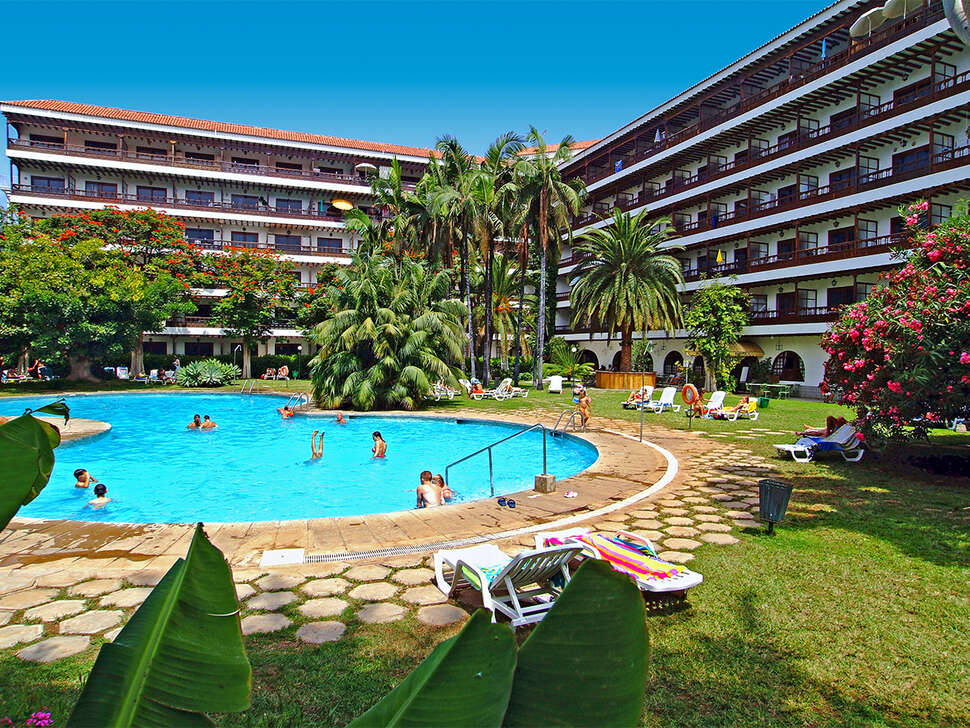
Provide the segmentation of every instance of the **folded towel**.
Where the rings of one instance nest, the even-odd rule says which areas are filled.
[[[663,579],[672,577],[682,573],[681,569],[673,564],[661,560],[635,546],[621,540],[594,533],[577,535],[570,538],[570,541],[590,547],[598,553],[602,559],[610,563],[616,570],[636,576],[652,579]],[[546,540],[548,545],[559,545],[563,542],[555,538]]]

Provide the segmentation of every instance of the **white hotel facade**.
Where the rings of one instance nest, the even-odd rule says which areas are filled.
[[[902,240],[898,205],[926,198],[932,224],[949,217],[957,200],[970,196],[970,53],[951,30],[939,1],[891,0],[896,16],[860,36],[849,29],[880,3],[842,0],[596,143],[580,145],[563,173],[583,178],[591,194],[573,233],[602,224],[614,207],[672,217],[686,281],[684,299],[711,277],[735,283],[751,294],[751,320],[740,346],[748,365],[767,357],[780,381],[800,383],[809,392],[822,378],[823,353],[817,342],[842,305],[862,298],[882,272],[897,264],[890,250]],[[182,219],[189,237],[214,250],[230,245],[274,248],[295,263],[303,286],[313,285],[321,263],[345,263],[356,243],[334,202],[348,202],[375,215],[366,175],[384,171],[396,156],[412,184],[430,160],[430,150],[53,101],[13,101],[0,104],[8,125],[7,153],[11,160],[10,201],[35,217],[112,205],[126,210],[150,206]],[[147,351],[158,353],[229,353],[234,344],[207,321],[214,292],[202,292],[199,313],[148,337]],[[556,333],[576,343],[586,359],[608,369],[618,356],[618,343],[586,325],[572,326],[568,295],[577,259],[566,247],[559,270]],[[654,369],[670,373],[679,362],[692,366],[684,334],[650,333]],[[282,322],[258,353],[292,353],[305,342],[293,325]]]

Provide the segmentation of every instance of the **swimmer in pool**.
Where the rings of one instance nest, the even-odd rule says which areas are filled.
[[[97,483],[94,488],[94,493],[96,497],[89,502],[89,505],[96,507],[101,507],[103,506],[112,500],[106,496],[106,486],[101,483]]]
[[[287,405],[282,408],[278,408],[277,412],[281,415],[282,419],[286,419],[292,417],[294,413],[293,409],[288,405]]]
[[[434,507],[443,505],[442,495],[440,489],[433,482],[431,471],[424,470],[420,475],[420,483],[417,489],[417,502],[416,507],[421,508]]]
[[[433,475],[432,479],[432,483],[438,490],[444,502],[452,500],[454,496],[452,491],[445,482],[441,473]]]
[[[323,451],[323,437],[325,433],[315,429],[311,436],[311,448],[312,452],[311,459],[317,459],[322,457]],[[319,432],[319,441],[317,445],[316,437]]]
[[[347,424],[347,420],[343,416],[342,412],[338,412],[336,418],[336,423],[339,424]]]
[[[187,429],[202,429],[202,423],[201,418],[199,414],[195,414],[191,423],[187,427]]]
[[[75,488],[88,488],[91,483],[98,483],[97,479],[90,475],[86,469],[80,468],[74,471],[74,476],[76,479]]]
[[[374,442],[374,447],[372,448],[373,458],[384,458],[386,454],[387,444],[382,437],[380,431],[374,431],[372,435]]]
[[[210,419],[210,416],[206,414],[203,418],[203,422],[200,429],[212,429],[218,427],[216,423]]]

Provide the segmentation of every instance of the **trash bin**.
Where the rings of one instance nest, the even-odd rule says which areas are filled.
[[[785,515],[793,488],[791,484],[783,481],[772,479],[761,479],[759,483],[759,513],[761,520],[769,522],[768,532],[773,533],[774,524],[783,520]]]
[[[764,409],[768,407],[770,402],[769,398],[765,396],[758,396],[758,405],[759,409]]]

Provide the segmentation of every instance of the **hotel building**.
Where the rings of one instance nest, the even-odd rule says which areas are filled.
[[[879,13],[880,3],[845,0],[828,8],[575,155],[564,170],[567,177],[582,177],[589,191],[588,203],[573,232],[604,225],[614,209],[671,217],[685,280],[684,301],[709,278],[740,285],[750,294],[750,321],[738,350],[750,372],[757,361],[766,357],[779,381],[800,384],[803,394],[811,394],[823,377],[824,354],[818,339],[835,318],[840,306],[863,298],[882,272],[900,263],[891,250],[903,241],[897,207],[923,198],[930,202],[929,223],[946,219],[959,199],[970,196],[970,52],[951,30],[939,1],[895,0]],[[605,369],[618,362],[619,343],[586,325],[573,326],[568,297],[578,258],[565,248],[558,278],[557,333],[576,343],[586,359]],[[704,363],[690,355],[683,331],[672,337],[657,331],[648,335],[655,370],[670,374],[680,365],[702,369]]]
[[[421,177],[431,152],[426,149],[123,110],[59,101],[4,101],[0,107],[7,120],[7,153],[11,161],[10,202],[34,218],[111,206],[121,209],[155,209],[179,218],[186,225],[186,237],[214,252],[230,246],[274,249],[294,264],[300,287],[314,286],[318,269],[325,263],[347,263],[356,244],[355,235],[344,226],[342,207],[352,205],[376,217],[368,174],[389,172],[392,159],[399,159],[406,184],[412,185]],[[237,342],[209,323],[212,304],[222,292],[215,290],[197,290],[197,313],[172,322],[161,332],[146,335],[145,353],[176,354],[229,354]],[[291,321],[280,321],[258,354],[296,354],[300,346],[308,354],[309,346]]]

